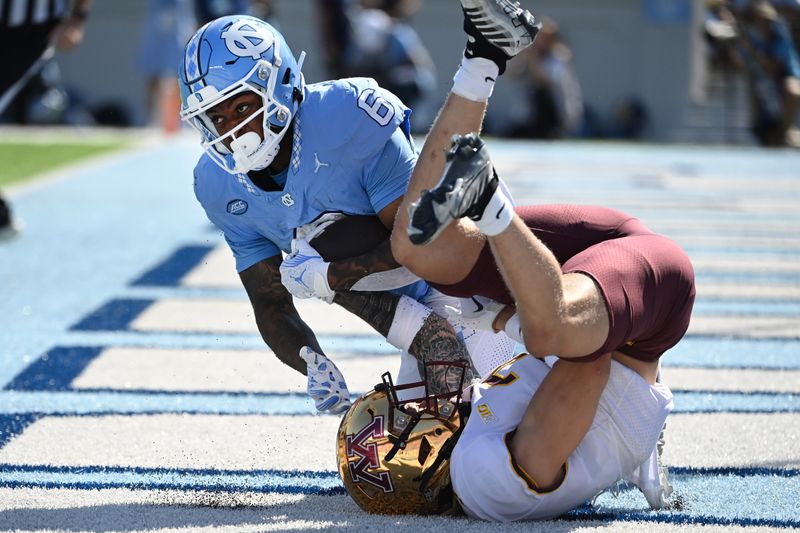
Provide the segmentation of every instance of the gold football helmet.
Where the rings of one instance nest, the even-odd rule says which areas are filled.
[[[458,391],[435,395],[426,394],[423,398],[401,401],[397,397],[397,391],[423,386],[424,382],[394,386],[388,372],[383,375],[383,382],[357,400],[343,417],[337,436],[337,455],[339,474],[348,493],[361,508],[370,513],[397,515],[404,514],[428,515],[433,514],[454,514],[461,511],[452,490],[449,471],[449,457],[460,435],[469,412],[469,404],[460,402],[463,379]]]

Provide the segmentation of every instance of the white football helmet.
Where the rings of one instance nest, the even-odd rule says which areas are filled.
[[[302,100],[304,83],[301,71],[305,53],[296,61],[282,35],[269,24],[253,17],[237,15],[218,18],[202,27],[188,42],[185,48],[179,74],[182,104],[181,118],[200,132],[203,138],[202,147],[220,167],[233,175],[265,168],[270,165],[278,153],[281,141],[288,130]],[[248,91],[258,94],[264,104],[235,127],[221,135],[207,115],[208,110],[227,99]],[[237,132],[262,113],[263,139],[254,131],[237,136]]]

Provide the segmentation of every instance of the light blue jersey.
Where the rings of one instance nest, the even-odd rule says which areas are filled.
[[[260,189],[244,174],[233,176],[221,169],[206,155],[202,156],[195,169],[195,194],[210,220],[222,230],[236,260],[237,271],[241,272],[262,260],[289,251],[295,228],[311,222],[326,212],[340,212],[350,215],[374,215],[404,194],[417,158],[409,132],[409,109],[396,97],[369,78],[353,78],[307,85],[304,90],[304,99],[295,118],[291,160],[282,190],[269,192]]]

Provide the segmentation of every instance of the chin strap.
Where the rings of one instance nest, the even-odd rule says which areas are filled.
[[[423,472],[420,478],[420,490],[429,502],[433,497],[427,486],[433,476],[445,461],[450,459],[452,452],[456,445],[465,427],[471,411],[471,404],[467,402],[459,403],[458,409],[460,422],[459,427],[443,445],[431,466]]]
[[[385,456],[384,460],[388,462],[393,458],[400,449],[404,449],[411,432],[420,420],[420,414],[412,417],[404,431],[397,437],[395,437],[390,434],[388,437],[391,442],[393,442],[393,447]]]

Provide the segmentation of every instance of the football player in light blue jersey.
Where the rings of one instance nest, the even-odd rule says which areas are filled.
[[[300,254],[289,255],[282,268],[282,252],[292,253],[294,235],[321,221],[329,221],[332,212],[350,215],[376,215],[387,229],[391,228],[417,158],[409,130],[409,109],[396,97],[367,78],[354,78],[306,85],[301,71],[304,53],[296,60],[283,37],[269,24],[248,16],[229,16],[215,20],[202,27],[187,43],[180,71],[182,102],[181,117],[201,133],[205,152],[195,168],[195,193],[210,220],[221,229],[234,255],[238,272],[253,305],[259,332],[281,361],[309,376],[309,391],[320,411],[340,412],[347,407],[349,394],[340,372],[324,355],[312,331],[299,316],[285,284],[295,296],[333,299],[334,291],[399,289],[413,299],[435,306],[433,291],[393,260],[388,241],[366,263],[383,273],[394,268],[394,277],[352,281],[353,276],[343,276],[332,283],[327,271],[337,264],[305,261],[316,254],[307,244],[314,232],[299,241]],[[406,349],[412,336],[398,341]]]

